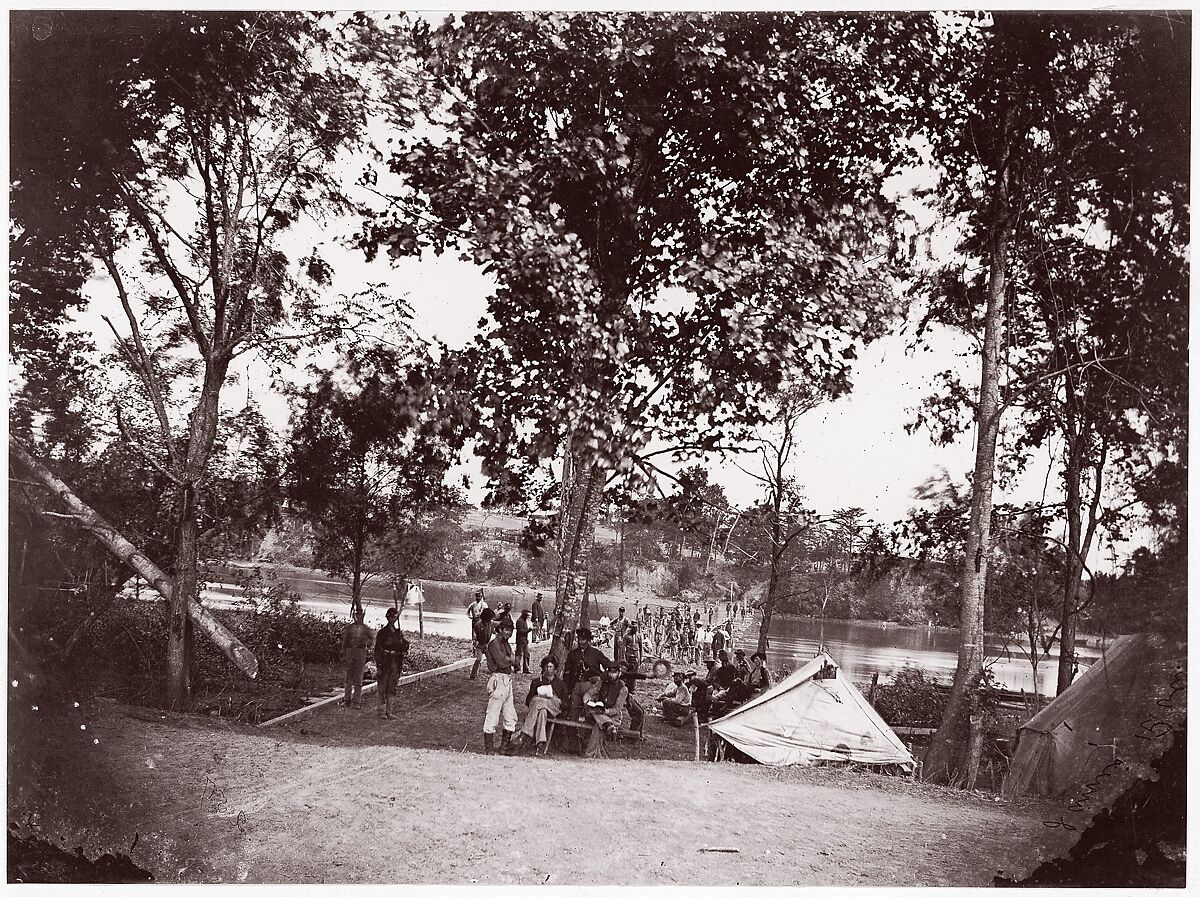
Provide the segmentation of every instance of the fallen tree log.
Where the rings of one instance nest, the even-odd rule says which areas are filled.
[[[117,558],[131,567],[164,598],[170,601],[173,594],[173,585],[171,579],[117,530],[77,496],[66,484],[30,455],[15,440],[10,440],[10,456],[29,474],[58,498],[70,512],[70,517],[86,529]],[[239,670],[251,678],[255,678],[258,670],[258,661],[252,652],[221,624],[211,612],[192,597],[188,603],[188,613],[193,622]]]

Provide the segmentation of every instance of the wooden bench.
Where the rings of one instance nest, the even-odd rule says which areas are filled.
[[[543,756],[547,751],[550,743],[553,739],[556,727],[561,727],[590,732],[594,727],[594,723],[583,723],[559,717],[549,717],[547,721],[547,740],[542,750]],[[618,738],[638,740],[643,739],[643,733],[641,729],[619,728],[614,735]]]

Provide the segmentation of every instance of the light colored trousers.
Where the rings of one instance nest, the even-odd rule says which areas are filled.
[[[521,730],[524,735],[535,743],[541,743],[548,740],[547,729],[547,721],[550,716],[557,716],[561,711],[562,705],[560,700],[556,695],[549,698],[539,696],[531,699]]]
[[[516,730],[517,718],[513,700],[512,685],[512,677],[509,673],[492,673],[488,682],[488,691],[489,695],[483,728],[484,734],[494,734],[499,722],[505,731],[512,732]]]

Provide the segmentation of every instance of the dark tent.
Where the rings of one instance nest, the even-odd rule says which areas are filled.
[[[1152,681],[1156,673],[1147,639],[1142,636],[1120,636],[1091,668],[1085,671],[1070,687],[1018,729],[1017,743],[1003,790],[1005,796],[1035,795],[1051,799],[1060,797],[1076,785],[1090,781],[1115,759],[1130,749],[1141,731],[1141,722],[1152,699]]]

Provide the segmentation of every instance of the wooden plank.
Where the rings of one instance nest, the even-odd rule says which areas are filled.
[[[291,712],[258,724],[257,728],[268,728],[280,724],[294,722],[330,705],[343,700],[344,692],[340,692],[330,697],[325,698]],[[409,684],[428,678],[468,667],[475,661],[473,655],[439,667],[399,677],[398,686]],[[362,691],[364,696],[376,690],[377,682],[364,684]]]

